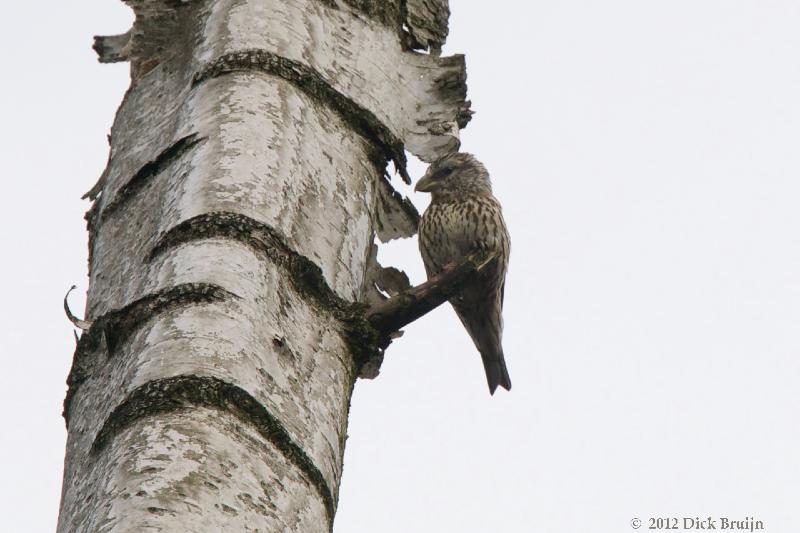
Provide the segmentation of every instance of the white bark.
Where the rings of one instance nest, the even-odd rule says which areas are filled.
[[[402,21],[400,4],[309,0],[212,0],[191,2],[131,0],[138,19],[129,34],[96,40],[102,61],[130,60],[133,81],[114,123],[108,169],[90,194],[90,285],[86,317],[92,324],[77,347],[64,408],[69,430],[59,531],[327,531],[331,527],[338,494],[350,394],[365,353],[376,349],[352,302],[364,300],[368,287],[375,231],[384,239],[414,233],[415,215],[382,177],[387,159],[402,168],[404,145],[427,160],[458,147],[457,131],[469,118],[462,59],[415,53],[402,44],[439,46],[447,31],[434,16],[427,26],[419,8],[406,10],[416,18]],[[407,4],[440,5],[420,0]]]

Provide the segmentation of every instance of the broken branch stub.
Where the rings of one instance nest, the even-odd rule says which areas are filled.
[[[468,256],[459,263],[446,266],[443,271],[422,284],[411,288],[372,307],[366,312],[366,317],[370,324],[384,336],[388,337],[405,326],[423,316],[456,295],[496,257],[496,253],[486,254],[475,253]]]

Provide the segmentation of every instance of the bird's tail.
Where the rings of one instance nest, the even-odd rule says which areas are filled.
[[[502,304],[499,298],[489,309],[481,310],[479,302],[487,300],[486,296],[479,294],[480,298],[451,300],[458,316],[470,335],[482,358],[490,393],[493,394],[499,385],[507,390],[511,389],[510,378],[506,367],[502,345],[502,318],[501,314]]]
[[[482,352],[481,355],[488,383],[490,394],[493,394],[499,385],[507,390],[511,390],[511,383],[510,379],[502,351],[498,354],[494,354]]]

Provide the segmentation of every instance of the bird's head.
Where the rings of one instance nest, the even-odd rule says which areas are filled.
[[[470,153],[455,152],[442,157],[430,165],[426,172],[416,185],[415,190],[421,192],[430,192],[434,198],[448,196],[459,196],[471,194],[491,193],[491,185],[487,169]]]

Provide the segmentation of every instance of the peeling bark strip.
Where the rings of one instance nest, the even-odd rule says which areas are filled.
[[[397,170],[405,182],[410,184],[411,180],[407,173],[407,162],[402,141],[398,138],[370,111],[360,106],[326,82],[317,72],[305,65],[279,56],[265,50],[246,50],[222,56],[206,67],[194,77],[192,84],[196,85],[208,79],[229,73],[255,70],[278,76],[296,85],[307,94],[331,107],[352,127],[366,137],[374,141],[381,149],[387,159],[393,161]]]
[[[374,244],[371,250],[368,265],[367,272],[365,276],[365,288],[363,296],[361,300],[371,307],[384,302],[389,296],[393,296],[410,288],[411,286],[407,275],[402,271],[394,267],[383,267],[378,260],[377,256],[378,250],[378,245]]]
[[[448,34],[448,19],[450,14],[448,0],[403,0],[403,17],[409,30],[413,48],[430,48],[432,52],[438,53]]]
[[[132,196],[142,189],[148,180],[156,176],[172,163],[205,139],[200,137],[195,133],[183,137],[163,151],[153,160],[143,166],[123,185],[119,188],[114,197],[110,199],[103,209],[101,215],[101,221],[113,213]]]
[[[368,0],[343,0],[344,3],[352,9],[360,12],[386,26],[399,30],[402,24],[402,5],[403,0],[383,0],[376,2]],[[341,5],[335,0],[320,0],[320,2],[331,8],[341,8]]]
[[[86,378],[90,370],[84,365],[87,354],[96,351],[102,343],[105,348],[105,356],[109,357],[113,356],[117,346],[125,341],[141,325],[170,310],[180,307],[221,301],[238,296],[216,285],[201,283],[191,283],[174,286],[143,297],[120,309],[111,311],[89,323],[89,328],[80,338],[75,351],[72,367],[67,379],[68,389],[64,402],[63,414],[68,428],[70,420],[70,406],[78,387]]]
[[[129,47],[131,36],[131,32],[129,31],[123,34],[111,36],[94,36],[94,43],[92,47],[98,55],[100,62],[105,63],[128,61],[130,52]]]
[[[376,233],[381,242],[387,242],[394,239],[411,237],[416,234],[420,218],[419,213],[414,205],[407,197],[403,197],[391,184],[387,179],[383,178],[380,182],[377,198],[378,204],[376,208]]]
[[[245,423],[252,425],[263,436],[275,445],[287,459],[303,472],[322,497],[331,525],[335,511],[335,498],[321,471],[316,467],[311,459],[293,440],[279,421],[257,400],[244,389],[215,377],[188,375],[152,381],[136,389],[109,415],[93,442],[91,450],[94,454],[100,453],[114,437],[141,418],[200,406],[229,412]]]
[[[91,326],[91,322],[79,318],[73,314],[70,308],[68,301],[69,296],[72,291],[78,287],[73,284],[66,294],[63,300],[63,307],[66,315],[68,319],[75,327],[83,331],[88,330]],[[79,340],[75,332],[76,340],[76,344]]]

